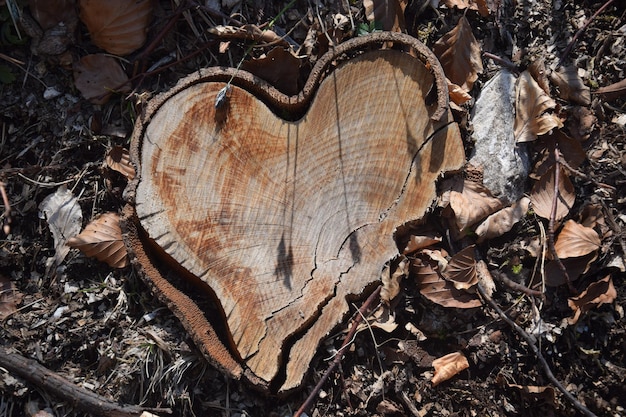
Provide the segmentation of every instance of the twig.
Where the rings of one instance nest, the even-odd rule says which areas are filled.
[[[509,278],[506,273],[498,270],[492,271],[492,275],[502,283],[511,289],[515,291],[521,292],[527,295],[535,297],[543,298],[544,296],[543,291],[534,290],[516,282]]]
[[[494,61],[499,63],[510,70],[516,74],[518,74],[519,70],[515,64],[507,59],[488,52],[483,52],[483,56],[486,58],[491,59]]]
[[[477,288],[480,294],[487,302],[499,315],[504,321],[508,324],[524,339],[538,359],[540,364],[541,364],[547,377],[577,410],[589,417],[595,417],[597,416],[593,413],[582,404],[558,381],[552,372],[549,365],[536,345],[534,338],[507,316],[504,312],[486,292],[482,286],[478,283]]]
[[[11,207],[10,202],[6,193],[5,186],[4,182],[0,181],[0,192],[5,208],[3,216],[4,217],[3,222],[3,231],[5,235],[9,235],[10,231],[10,225],[12,221],[11,216]]]
[[[548,247],[553,258],[566,279],[569,290],[572,294],[577,294],[577,292],[573,285],[569,275],[564,265],[556,252],[554,239],[555,231],[555,221],[559,197],[560,196],[559,189],[561,168],[559,161],[559,153],[558,144],[555,143],[554,148],[555,169],[554,180],[554,193],[550,217],[548,227]]]
[[[350,343],[355,334],[364,314],[370,307],[378,297],[380,293],[381,288],[379,285],[363,304],[359,310],[359,314],[356,315],[349,331],[345,337],[341,347],[338,351],[333,361],[323,375],[305,401],[298,410],[294,413],[293,417],[299,417],[308,410],[320,390],[331,374],[337,367],[343,358],[345,350]]]
[[[573,47],[577,40],[595,18],[601,13],[608,8],[608,6],[612,4],[614,0],[608,0],[605,4],[592,15],[585,23],[582,28],[579,29],[572,39],[572,40],[566,48],[559,60],[558,66],[561,66],[563,61],[571,51]]]
[[[131,405],[126,406],[118,404],[106,398],[74,384],[35,361],[24,357],[20,354],[14,353],[0,346],[0,367],[15,375],[64,400],[76,408],[93,415],[111,417],[134,417],[139,416],[145,411],[171,414],[172,410],[168,408],[149,408]]]

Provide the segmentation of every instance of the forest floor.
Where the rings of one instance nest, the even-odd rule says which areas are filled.
[[[289,416],[299,408],[329,364],[342,339],[342,329],[322,344],[301,390],[284,397],[261,394],[243,382],[228,380],[204,360],[174,315],[156,299],[132,267],[114,269],[73,249],[54,272],[48,266],[56,248],[46,220],[40,213],[40,203],[62,186],[72,191],[82,210],[83,226],[103,212],[121,211],[124,179],[104,165],[105,156],[114,146],[128,147],[139,105],[199,68],[221,65],[236,67],[242,56],[258,57],[272,47],[253,47],[250,39],[237,39],[209,29],[218,25],[240,26],[244,22],[260,27],[273,20],[276,33],[287,32],[301,59],[302,78],[329,40],[346,39],[395,21],[371,22],[367,18],[363,1],[289,2],[206,1],[200,9],[191,1],[157,0],[144,47],[119,60],[125,73],[133,77],[125,94],[114,94],[105,104],[94,104],[83,97],[76,85],[71,65],[86,54],[99,52],[82,21],[64,46],[67,52],[47,49],[46,38],[18,37],[5,2],[0,0],[0,181],[11,209],[2,215],[4,229],[0,246],[0,346],[39,362],[68,381],[119,403],[171,409],[174,416]],[[415,0],[405,8],[399,27],[431,47],[465,16],[482,51],[483,69],[470,92],[472,99],[454,110],[469,155],[472,149],[471,107],[487,82],[504,66],[519,73],[540,60],[548,70],[555,70],[560,59],[578,68],[577,74],[592,93],[585,106],[563,97],[553,82],[547,86],[568,134],[575,137],[587,156],[571,177],[577,199],[567,218],[580,219],[587,206],[599,207],[603,221],[596,227],[602,240],[595,259],[573,284],[576,294],[609,275],[617,295],[582,314],[575,324],[569,324],[571,292],[566,285],[547,288],[539,298],[498,284],[493,299],[511,319],[536,337],[541,352],[556,379],[586,408],[599,417],[626,415],[626,281],[624,277],[624,249],[626,217],[626,114],[623,87],[606,96],[594,92],[626,78],[626,2],[617,0],[598,15],[574,42],[574,36],[605,2],[588,0],[578,2],[505,0],[489,3],[489,14],[444,6],[474,1],[442,2],[436,10]],[[444,308],[421,295],[411,278],[406,280],[395,313],[400,326],[391,333],[378,329],[358,333],[338,370],[325,383],[307,414],[313,416],[572,416],[582,414],[551,382],[533,349],[488,304],[472,309]],[[526,286],[538,263],[527,247],[549,222],[529,212],[508,233],[477,245],[489,268],[512,276]],[[72,404],[0,368],[0,416],[89,415]],[[432,383],[432,360],[457,351],[464,352],[470,367],[435,387]],[[533,180],[527,179],[524,192],[531,193]],[[540,151],[532,151],[533,166],[541,156]],[[190,6],[177,15],[177,4]]]

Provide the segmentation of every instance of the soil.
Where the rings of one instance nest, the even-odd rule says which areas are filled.
[[[39,216],[39,203],[63,185],[78,197],[85,224],[101,213],[121,210],[124,178],[104,165],[105,153],[115,145],[127,147],[134,121],[144,102],[196,69],[216,65],[236,66],[243,54],[259,57],[271,47],[247,48],[252,43],[230,38],[230,44],[207,29],[218,24],[265,24],[277,16],[276,27],[285,31],[301,49],[303,75],[324,48],[323,22],[331,38],[350,37],[351,25],[371,30],[361,2],[274,2],[222,2],[221,15],[194,6],[176,14],[175,2],[160,0],[157,4],[146,47],[120,60],[127,74],[132,75],[132,92],[114,96],[104,105],[91,104],[76,88],[70,63],[87,54],[101,51],[91,41],[85,25],[80,23],[65,55],[49,55],[28,36],[19,41],[5,5],[0,6],[1,44],[0,82],[0,176],[11,210],[1,216],[6,231],[0,244],[0,273],[15,287],[15,309],[0,324],[0,344],[37,361],[71,382],[119,403],[169,408],[175,416],[288,416],[298,409],[327,368],[345,333],[343,328],[322,344],[303,388],[285,397],[267,396],[240,382],[228,380],[206,363],[172,313],[157,300],[131,267],[114,269],[73,249],[56,270],[47,267],[56,250],[47,222]],[[408,278],[394,312],[400,327],[391,334],[379,329],[359,332],[339,368],[322,387],[307,415],[312,416],[575,416],[581,413],[554,387],[528,344],[489,306],[467,310],[444,308],[425,299]],[[575,284],[578,293],[610,273],[617,292],[616,300],[585,313],[575,325],[567,325],[569,292],[566,285],[548,289],[543,300],[514,291],[499,283],[493,298],[509,317],[525,329],[534,329],[540,316],[542,328],[534,334],[553,375],[582,404],[599,417],[626,415],[626,283],[624,279],[626,147],[623,97],[608,99],[592,93],[592,103],[584,108],[596,121],[586,129],[582,143],[588,157],[573,178],[577,201],[572,213],[578,213],[587,201],[600,202],[611,233],[605,235],[598,258]],[[492,13],[484,17],[476,11],[409,3],[404,13],[407,31],[430,46],[454,27],[462,14],[466,16],[483,50],[501,59],[483,59],[485,67],[471,93],[475,99],[484,84],[505,64],[521,71],[540,59],[553,69],[580,28],[605,2],[533,2],[504,0],[491,3]],[[575,64],[585,84],[594,90],[626,78],[625,1],[615,1],[584,30],[564,60]],[[88,415],[74,407],[70,398],[59,398],[0,369],[0,416],[43,415],[73,416]],[[478,246],[490,269],[516,270],[522,282],[536,264],[523,245],[539,234],[541,220],[529,213],[507,234]],[[459,350],[469,359],[469,368],[433,388],[431,360]],[[580,127],[572,101],[556,99],[571,133]],[[469,104],[455,111],[470,151]],[[404,329],[408,322],[421,331],[424,338]],[[169,62],[156,71],[147,69],[160,62]],[[551,84],[551,96],[559,96]]]

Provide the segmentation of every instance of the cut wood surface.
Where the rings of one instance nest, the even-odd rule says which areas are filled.
[[[324,78],[304,115],[295,121],[285,120],[252,93],[233,84],[224,106],[216,109],[215,98],[226,83],[198,75],[178,85],[174,92],[161,96],[149,110],[143,125],[135,131],[131,153],[139,172],[130,189],[140,226],[171,258],[209,287],[223,313],[234,357],[261,383],[285,392],[300,385],[320,341],[341,323],[349,311],[348,301],[363,296],[379,279],[382,266],[399,252],[393,237],[397,227],[423,217],[436,195],[436,180],[446,171],[460,169],[465,159],[457,124],[449,122],[449,113],[440,121],[432,121],[433,107],[425,98],[433,86],[434,77],[421,60],[398,50],[370,51],[347,60]],[[179,313],[183,322],[195,319]]]

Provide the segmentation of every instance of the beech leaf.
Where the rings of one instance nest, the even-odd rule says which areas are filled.
[[[473,98],[469,93],[459,86],[453,83],[448,79],[448,88],[450,100],[454,103],[460,106]]]
[[[77,200],[72,193],[64,186],[60,186],[54,194],[49,195],[43,200],[39,206],[39,218],[46,219],[54,240],[55,254],[50,270],[54,270],[65,258],[69,251],[69,247],[66,244],[69,238],[73,237],[80,232],[82,221],[82,212]]]
[[[470,91],[474,83],[483,69],[480,46],[478,42],[475,38],[468,20],[463,15],[459,20],[457,26],[436,42],[433,48],[433,51],[439,59],[446,75],[451,82],[459,86],[466,91]]]
[[[549,112],[556,107],[556,103],[538,84],[532,77],[528,71],[524,71],[520,76],[517,83],[516,106],[516,116],[514,126],[514,134],[517,142],[525,142],[534,141],[540,135],[546,134],[553,129],[563,126],[560,120],[556,115]]]
[[[115,58],[102,54],[94,54],[85,56],[73,65],[73,69],[75,84],[85,98],[95,104],[103,104],[107,102],[114,91],[126,92],[130,92],[130,86],[127,84],[128,78]]]
[[[603,304],[611,303],[617,298],[617,293],[612,281],[611,275],[607,275],[606,277],[589,285],[586,290],[577,297],[568,298],[568,305],[574,312],[574,316],[573,316],[567,320],[570,325],[575,324],[583,313],[588,311]]]
[[[434,360],[431,365],[435,368],[434,375],[431,381],[433,387],[451,378],[469,367],[469,363],[466,357],[460,352],[454,352]]]
[[[105,159],[106,165],[111,169],[120,173],[129,180],[132,180],[135,176],[135,169],[130,160],[130,156],[128,150],[120,146],[115,146],[107,152]]]
[[[442,276],[453,284],[456,289],[461,290],[466,290],[472,287],[478,283],[478,278],[476,268],[476,261],[474,255],[475,246],[471,245],[454,255],[449,261],[446,267],[442,272]]]
[[[69,246],[80,249],[87,257],[94,257],[100,261],[106,262],[110,266],[116,268],[122,268],[128,265],[128,259],[126,247],[123,241],[119,215],[113,212],[107,212],[102,215],[88,224],[82,232],[68,242]]]
[[[561,66],[557,71],[552,72],[550,78],[559,87],[559,96],[565,100],[570,100],[578,104],[586,106],[591,103],[591,96],[589,87],[586,86],[578,74],[578,69],[575,65]]]
[[[479,307],[482,305],[481,301],[475,293],[457,290],[452,283],[443,279],[429,263],[418,258],[412,263],[411,267],[421,294],[430,301],[445,307],[465,309]]]
[[[597,258],[597,252],[592,252],[588,254],[580,257],[573,257],[562,259],[561,261],[571,281],[575,281],[580,278],[581,275],[587,272],[592,262],[594,262]],[[556,287],[566,283],[566,279],[558,264],[557,260],[551,260],[546,264],[545,269],[546,285],[552,287]]]
[[[572,220],[568,220],[564,225],[555,242],[555,248],[559,258],[566,258],[583,256],[593,252],[599,249],[601,242],[599,235],[593,228],[584,226]]]
[[[439,243],[442,241],[442,237],[437,235],[411,235],[407,244],[402,252],[404,254],[409,254],[428,247]]]
[[[383,31],[403,32],[406,28],[404,16],[404,10],[407,4],[407,0],[363,0],[363,4],[368,22],[373,22],[380,23]]]
[[[531,200],[527,197],[523,197],[512,205],[506,208],[500,210],[486,218],[483,222],[479,224],[475,231],[478,236],[478,242],[498,237],[508,232],[527,212]]]
[[[126,55],[132,53],[143,45],[146,39],[149,24],[152,18],[153,0],[111,0],[107,1],[93,0],[79,0],[80,19],[85,23],[94,44],[112,54],[119,55]]]
[[[554,188],[556,167],[554,164],[551,169],[547,171],[533,187],[530,197],[532,208],[538,216],[549,219],[551,215],[553,200],[555,197],[555,192]],[[567,174],[563,168],[559,166],[560,172],[560,180],[558,185],[557,206],[555,220],[559,221],[566,216],[573,205],[575,200],[574,188]]]
[[[502,207],[502,203],[499,199],[492,197],[489,191],[481,184],[465,179],[461,191],[450,191],[449,198],[449,202],[451,207],[454,212],[457,227],[462,230],[482,220]]]
[[[380,294],[380,299],[389,306],[392,300],[396,298],[400,292],[400,284],[403,278],[407,275],[408,269],[408,262],[405,257],[398,263],[394,271],[392,265],[385,265],[382,272],[381,277],[382,286]]]
[[[442,0],[442,2],[447,7],[451,9],[456,7],[460,10],[468,9],[478,11],[481,16],[485,17],[489,15],[490,13],[486,0]]]

